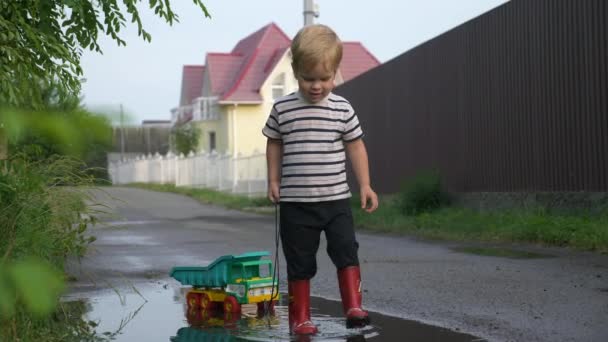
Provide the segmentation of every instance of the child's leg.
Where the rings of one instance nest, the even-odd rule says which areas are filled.
[[[331,201],[333,216],[326,227],[324,227],[327,241],[327,253],[338,270],[351,266],[359,266],[358,253],[358,243],[356,240],[352,215],[349,199],[343,199],[345,200]]]
[[[360,270],[358,258],[358,244],[355,237],[354,227],[349,200],[335,201],[335,216],[325,230],[328,243],[327,252],[338,270],[338,277],[340,290],[344,312],[347,318],[347,328],[364,326],[370,323],[368,313],[362,309],[362,299]]]
[[[297,334],[315,334],[317,330],[310,318],[310,280],[317,272],[316,257],[320,239],[320,227],[317,223],[314,213],[314,206],[306,203],[281,203],[280,214],[280,222],[281,226],[280,233],[283,250],[287,264],[289,303],[289,322],[290,332]]]
[[[288,280],[308,280],[314,277],[317,271],[316,254],[318,250],[320,239],[321,226],[317,223],[314,216],[310,215],[308,209],[311,205],[307,203],[281,203],[280,208],[280,234],[283,250],[287,264]]]

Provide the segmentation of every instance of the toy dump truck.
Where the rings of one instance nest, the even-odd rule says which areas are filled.
[[[187,304],[189,308],[200,308],[206,310],[222,309],[229,313],[240,313],[242,304],[258,304],[258,312],[263,311],[266,304],[272,311],[275,303],[279,298],[278,291],[278,278],[273,283],[272,274],[272,261],[260,259],[271,254],[265,251],[246,253],[234,256],[230,255],[221,256],[206,267],[196,266],[182,266],[173,268],[169,275],[182,284],[192,286],[191,290],[186,295]]]

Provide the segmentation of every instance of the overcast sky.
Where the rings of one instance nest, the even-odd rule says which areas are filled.
[[[303,0],[203,0],[213,18],[205,18],[201,11],[188,0],[173,0],[171,5],[180,18],[180,22],[171,27],[141,6],[144,25],[152,36],[152,43],[146,43],[138,36],[135,28],[129,27],[122,32],[122,38],[127,41],[127,47],[119,47],[112,41],[104,37],[100,41],[104,55],[88,51],[84,52],[82,63],[86,81],[83,86],[84,103],[93,110],[118,113],[121,103],[134,124],[145,120],[170,120],[170,109],[178,105],[182,66],[189,64],[204,64],[205,54],[209,52],[229,52],[239,40],[273,21],[289,36],[293,37],[303,23]],[[331,26],[344,41],[361,41],[382,63],[392,59],[412,48],[507,1],[500,0],[316,0],[320,14],[315,22]]]

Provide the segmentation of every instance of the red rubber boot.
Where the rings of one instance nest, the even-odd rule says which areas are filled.
[[[368,313],[361,308],[362,299],[360,270],[359,266],[350,266],[345,268],[338,270],[338,278],[344,313],[346,316],[346,325],[348,329],[353,328],[362,327],[370,324]]]
[[[310,280],[297,280],[288,282],[289,304],[289,326],[291,334],[300,335],[307,335],[316,334],[318,331],[317,327],[313,324],[310,318]]]

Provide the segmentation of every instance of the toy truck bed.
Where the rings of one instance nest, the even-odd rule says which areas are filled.
[[[240,254],[235,256],[231,255],[221,256],[207,266],[179,266],[172,269],[170,275],[184,285],[192,286],[186,297],[188,306],[195,308],[200,307],[206,310],[217,308],[219,304],[226,312],[240,312],[240,304],[258,304],[258,310],[263,310],[265,301],[273,308],[278,296],[278,281],[272,279],[272,261],[260,259],[271,254],[265,251]]]

